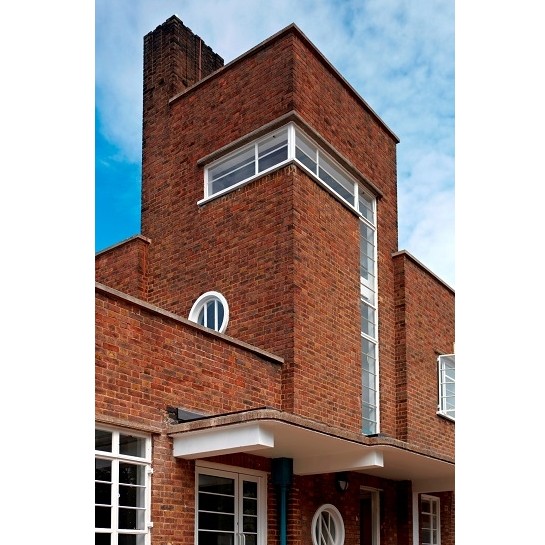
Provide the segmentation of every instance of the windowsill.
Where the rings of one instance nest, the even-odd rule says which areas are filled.
[[[280,169],[291,164],[295,164],[295,160],[291,159],[278,164],[271,168],[262,172],[250,178],[237,183],[221,191],[210,196],[205,197],[197,202],[197,206],[201,206],[205,204],[232,192],[236,190],[260,179],[263,177],[275,172]]]
[[[455,423],[455,418],[448,415],[442,412],[438,411],[437,410],[436,414],[441,417],[454,423]]]

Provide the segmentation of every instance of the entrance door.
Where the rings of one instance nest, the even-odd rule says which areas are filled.
[[[263,477],[209,468],[198,468],[197,472],[196,525],[196,545],[263,545],[264,528],[263,517],[261,512]]]
[[[379,494],[377,490],[367,489],[362,488],[360,494],[360,506],[359,510],[360,516],[360,545],[380,545],[380,531],[379,508]]]

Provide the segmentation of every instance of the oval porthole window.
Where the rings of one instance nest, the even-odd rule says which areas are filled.
[[[316,512],[312,521],[312,537],[313,545],[343,545],[345,537],[344,523],[341,515],[337,508],[330,504],[323,504]]]
[[[203,294],[196,300],[189,314],[189,320],[216,331],[223,333],[226,329],[229,317],[229,309],[227,301],[223,295],[218,292],[211,291]]]

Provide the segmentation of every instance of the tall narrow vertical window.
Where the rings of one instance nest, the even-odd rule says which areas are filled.
[[[126,431],[106,429],[95,429],[95,545],[145,545],[149,544],[150,510],[151,441],[149,437]]]
[[[450,354],[448,355],[442,355],[438,357],[439,388],[439,396],[438,413],[454,420],[455,418],[455,354]]]
[[[378,433],[378,393],[378,362],[377,345],[378,341],[377,318],[376,277],[376,223],[375,200],[361,191],[358,196],[358,207],[361,214],[360,223],[360,294],[361,328],[362,378],[362,406],[363,434],[370,435]]]
[[[440,545],[440,529],[439,506],[439,498],[433,496],[421,495],[421,517],[420,541],[421,545]]]

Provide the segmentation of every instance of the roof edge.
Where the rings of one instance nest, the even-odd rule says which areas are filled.
[[[183,96],[192,92],[207,81],[216,77],[224,71],[264,48],[272,44],[272,43],[290,33],[294,33],[311,48],[321,61],[340,81],[354,96],[378,121],[397,143],[401,142],[399,138],[356,90],[320,51],[295,23],[291,23],[276,33],[240,55],[214,72],[210,74],[171,98],[168,103],[171,104]]]
[[[443,280],[409,252],[406,250],[401,250],[391,254],[393,258],[400,256],[405,256],[434,278],[440,283],[454,294],[455,294],[455,289]]]
[[[146,310],[151,313],[195,329],[202,333],[222,340],[228,343],[255,354],[264,359],[276,364],[284,364],[283,358],[260,348],[249,344],[243,341],[215,331],[200,325],[185,318],[142,300],[110,287],[95,281],[95,291],[116,299],[121,300]]]

